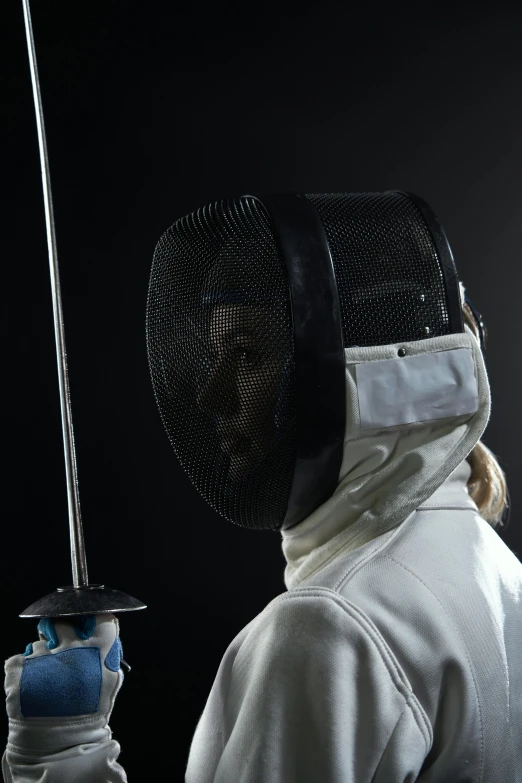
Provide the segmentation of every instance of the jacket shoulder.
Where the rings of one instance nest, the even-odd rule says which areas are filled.
[[[432,744],[431,726],[401,666],[374,622],[357,604],[329,588],[317,586],[293,588],[273,600],[258,617],[243,641],[242,650],[236,665],[242,660],[251,667],[253,661],[262,662],[262,666],[280,673],[288,666],[319,682],[331,682],[334,689],[341,679],[345,683],[351,680],[354,691],[351,697],[356,702],[365,689],[362,684],[365,680],[368,691],[383,689],[388,695],[384,701],[392,712],[399,714],[406,708],[412,712],[428,747]]]

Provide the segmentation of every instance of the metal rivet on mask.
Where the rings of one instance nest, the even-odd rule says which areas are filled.
[[[424,330],[425,334],[430,334],[431,331],[429,326],[425,326],[427,327],[424,327]]]
[[[424,293],[419,295],[419,300],[422,302],[424,302],[426,298]]]
[[[398,355],[399,357],[403,357],[406,355],[406,351],[404,348],[400,348],[399,350],[398,348]]]

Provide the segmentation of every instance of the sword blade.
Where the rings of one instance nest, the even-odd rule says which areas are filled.
[[[67,363],[56,239],[50,175],[43,111],[29,0],[22,0],[36,119],[41,167],[52,296],[60,398],[68,503],[72,572],[74,587],[88,587],[88,577],[85,548],[80,507],[75,449]]]

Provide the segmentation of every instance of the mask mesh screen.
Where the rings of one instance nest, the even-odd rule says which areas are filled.
[[[287,274],[265,211],[256,199],[243,197],[212,203],[177,221],[160,239],[155,252],[150,280],[146,322],[147,349],[153,386],[162,421],[179,460],[197,490],[218,513],[234,523],[252,529],[279,529],[284,519],[291,488],[296,454],[295,376],[293,336]],[[330,246],[340,298],[343,340],[345,346],[369,346],[413,341],[450,333],[443,273],[433,240],[418,208],[404,193],[378,193],[306,195],[319,213]]]
[[[430,233],[417,207],[405,194],[394,192],[378,193],[328,194],[306,194],[319,213],[329,242],[340,298],[343,337],[345,347],[356,346],[372,346],[411,341],[449,334],[450,328],[444,281],[438,256]]]
[[[293,345],[287,274],[263,209],[254,198],[244,197],[221,201],[205,207],[177,221],[159,240],[154,256],[147,305],[147,350],[155,396],[165,428],[180,462],[196,488],[218,513],[242,527],[277,529],[285,516],[295,460],[295,417]]]

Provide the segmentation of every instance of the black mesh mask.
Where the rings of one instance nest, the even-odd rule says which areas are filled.
[[[216,202],[178,220],[158,241],[152,268],[147,306],[147,349],[154,390],[162,421],[180,462],[199,492],[217,512],[237,525],[254,529],[286,529],[302,521],[332,494],[339,480],[345,428],[345,347],[382,345],[413,341],[463,331],[457,275],[448,242],[435,216],[424,202],[411,194],[387,192],[357,194],[244,196]]]

